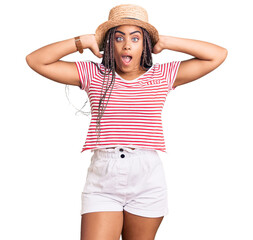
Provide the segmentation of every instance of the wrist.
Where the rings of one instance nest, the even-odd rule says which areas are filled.
[[[76,48],[76,50],[80,52],[82,54],[83,53],[83,49],[81,41],[80,36],[76,36],[78,37],[74,37]]]
[[[91,37],[93,36],[90,34],[84,34],[86,35],[81,35],[80,38],[82,45],[83,49],[90,48],[92,41]]]
[[[169,36],[161,35],[159,36],[160,48],[163,49],[167,49],[167,47],[169,40]]]

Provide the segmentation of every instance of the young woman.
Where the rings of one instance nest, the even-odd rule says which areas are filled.
[[[86,182],[82,193],[81,228],[81,240],[118,240],[122,234],[122,240],[146,240],[153,239],[164,216],[168,214],[167,201],[167,187],[162,162],[159,157],[157,151],[166,151],[162,127],[161,112],[168,92],[183,84],[196,80],[217,68],[225,59],[228,53],[225,48],[207,42],[160,35],[155,27],[148,23],[148,16],[146,10],[139,6],[127,4],[114,7],[109,14],[109,19],[98,27],[95,34],[89,34],[54,43],[43,47],[33,52],[26,57],[27,63],[33,70],[50,79],[60,83],[78,86],[87,93],[91,104],[91,110],[92,116],[85,144],[82,151],[89,150],[94,151],[87,173]],[[152,53],[157,54],[165,49],[182,52],[195,56],[192,59],[152,65]],[[95,63],[90,61],[68,62],[59,59],[78,50],[81,54],[88,47],[97,57],[102,58],[102,63]]]

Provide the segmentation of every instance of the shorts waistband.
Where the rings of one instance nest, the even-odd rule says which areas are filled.
[[[93,149],[92,152],[94,152],[94,156],[95,156],[100,159],[103,158],[103,159],[114,158],[112,159],[123,158],[121,159],[132,157],[144,156],[147,154],[150,156],[156,156],[159,154],[156,152],[157,151],[152,149],[136,148],[132,149],[132,148],[124,146],[118,146],[114,148],[101,148]]]

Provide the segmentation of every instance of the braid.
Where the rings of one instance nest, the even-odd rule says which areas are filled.
[[[145,29],[142,28],[143,36],[143,52],[141,58],[141,65],[144,69],[148,69],[153,65],[152,60],[152,45],[150,37],[148,33]]]
[[[110,97],[115,81],[115,70],[114,49],[114,39],[116,27],[115,27],[111,29],[110,29],[107,34],[104,43],[104,53],[102,63],[105,67],[105,71],[103,80],[103,84],[101,89],[101,93],[99,102],[98,113],[96,129],[96,132],[98,132],[96,145],[100,139],[100,133],[101,129],[100,127],[101,119],[107,106]],[[104,101],[105,100],[106,94],[110,87],[111,87],[111,90],[105,106]],[[103,91],[106,75],[107,77],[106,88],[104,94]],[[111,81],[109,80],[110,72],[112,72],[112,76]]]
[[[105,72],[102,72],[97,63],[94,63],[102,74],[104,75],[102,88],[101,91],[99,103],[97,121],[96,130],[97,134],[97,138],[96,145],[100,139],[100,133],[101,129],[100,127],[101,119],[107,106],[110,97],[115,81],[115,75],[116,65],[114,57],[114,39],[115,35],[116,27],[109,29],[104,40],[104,52],[102,62],[105,68]],[[148,33],[145,29],[141,28],[143,33],[143,50],[140,63],[141,67],[145,70],[149,69],[152,65],[152,44],[151,39]],[[104,107],[104,102],[106,95],[106,94],[111,86],[111,90],[105,106]],[[104,85],[106,76],[107,76],[106,87],[105,92],[103,92]],[[112,75],[111,82],[109,78],[111,72],[112,72]]]

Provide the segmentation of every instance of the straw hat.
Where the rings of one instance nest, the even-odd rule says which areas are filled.
[[[95,34],[96,40],[98,44],[100,51],[104,50],[103,49],[103,42],[107,32],[110,28],[122,25],[135,25],[143,28],[147,30],[151,38],[152,43],[153,47],[157,42],[159,39],[159,35],[157,30],[155,27],[148,23],[148,16],[147,11],[143,8],[137,5],[131,4],[123,4],[115,7],[110,10],[108,20],[97,27]]]

